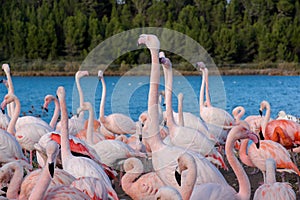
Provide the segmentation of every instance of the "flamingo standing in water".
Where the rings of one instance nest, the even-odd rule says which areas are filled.
[[[102,95],[100,104],[99,119],[100,123],[101,121],[101,126],[103,126],[109,131],[116,134],[135,134],[136,132],[136,123],[129,117],[123,114],[119,113],[115,113],[108,115],[110,116],[105,116],[105,111],[106,91],[106,86],[103,74],[104,73],[100,70],[98,73],[98,77],[102,84]]]
[[[163,143],[160,134],[159,129],[159,125],[158,98],[159,92],[158,88],[160,79],[160,68],[158,52],[160,47],[160,43],[158,39],[155,35],[145,34],[141,34],[138,40],[138,44],[145,44],[150,51],[152,64],[151,63],[150,85],[148,99],[148,118],[144,127],[142,136],[145,143],[147,149],[151,150],[152,154],[152,163],[154,170],[163,182],[167,185],[173,186],[174,188],[179,189],[179,186],[175,178],[175,171],[178,165],[177,160],[180,155],[187,152],[193,156],[196,162],[197,166],[197,179],[196,184],[200,184],[209,182],[213,182],[223,184],[227,184],[226,180],[220,172],[209,161],[199,154],[187,150],[176,146],[169,146]]]
[[[292,149],[299,146],[300,144],[300,124],[297,123],[291,120],[287,120],[283,119],[269,121],[270,117],[270,109],[267,109],[266,115],[263,121],[262,122],[262,131],[263,135],[266,140],[271,140],[277,142],[281,144],[286,148],[288,149]],[[260,109],[260,113],[262,113],[264,109],[270,107],[269,103],[266,101],[262,101]]]
[[[203,133],[195,129],[183,126],[179,126],[175,123],[173,115],[172,104],[172,82],[173,78],[172,71],[172,64],[169,59],[164,57],[164,53],[160,52],[160,57],[162,64],[165,76],[166,83],[165,86],[166,103],[167,123],[170,135],[169,136],[172,144],[178,146],[189,149],[190,150],[199,153],[204,156],[209,156],[209,157],[218,161],[217,163],[221,163],[221,167],[228,169],[221,155],[214,146],[215,142],[211,140]]]
[[[55,141],[50,141],[47,146],[47,157],[48,155],[47,162],[48,164],[44,166],[40,175],[40,176],[29,197],[29,200],[51,199],[79,199],[89,199],[89,197],[84,193],[75,188],[67,186],[60,186],[52,187],[48,189],[49,186],[51,181],[51,176],[52,178],[54,174],[56,157],[57,156],[59,151],[58,145]]]
[[[265,183],[257,188],[254,195],[254,200],[262,200],[260,199],[269,200],[279,200],[283,199],[288,200],[296,200],[296,195],[290,184],[286,182],[276,182],[276,161],[270,158],[266,160],[266,179]]]
[[[133,199],[142,199],[147,197],[152,198],[153,198],[159,188],[165,185],[155,172],[152,172],[144,173],[144,168],[142,162],[138,159],[134,157],[125,160],[124,165],[125,175],[122,177],[121,182],[122,188],[126,194],[127,194]]]
[[[203,62],[198,62],[197,64],[202,72],[202,83],[200,89],[200,96],[199,100],[200,114],[201,118],[205,121],[208,128],[209,132],[213,134],[212,136],[216,142],[220,142],[218,143],[223,144],[225,143],[228,132],[232,127],[234,124],[234,119],[229,113],[222,109],[215,107],[214,108],[211,104],[209,91],[208,78],[208,71]],[[206,104],[204,104],[204,84],[206,88]]]
[[[114,190],[108,177],[105,173],[102,167],[94,161],[88,158],[84,157],[76,157],[71,154],[70,147],[68,129],[68,117],[66,105],[65,95],[65,91],[63,87],[59,87],[57,90],[57,95],[60,103],[61,113],[61,124],[61,153],[63,169],[68,172],[76,178],[88,176],[89,177],[93,177],[98,178],[103,181],[110,197],[114,199],[118,199],[116,192]]]

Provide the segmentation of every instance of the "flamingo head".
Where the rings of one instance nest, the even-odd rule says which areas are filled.
[[[150,49],[154,49],[159,50],[160,48],[160,42],[157,37],[156,35],[148,34],[141,34],[139,37],[138,41],[138,45],[145,44],[143,45],[147,45],[145,46]]]
[[[172,67],[172,64],[169,58],[166,58],[164,52],[160,52],[159,55],[159,59],[160,63],[164,66],[163,67],[168,69]]]
[[[205,62],[197,62],[196,65],[201,71],[204,71],[206,67],[207,66],[203,63]]]
[[[253,132],[248,129],[249,128],[246,124],[240,123],[232,128],[227,137],[227,141],[229,137],[235,140],[244,139],[249,139],[253,141],[256,145],[256,146],[258,149],[260,145],[259,142],[259,137]]]
[[[3,102],[1,104],[1,109],[4,110],[7,104],[8,104],[14,101],[17,97],[12,93],[7,93],[9,94],[5,95]]]
[[[48,111],[48,106],[52,100],[56,99],[54,98],[57,98],[52,95],[46,95],[44,99],[44,106],[43,104],[42,109],[46,111],[47,113]]]
[[[103,71],[101,70],[98,71],[98,77],[100,81],[103,77]]]
[[[75,78],[78,79],[79,79],[85,76],[89,76],[89,72],[87,71],[77,71],[75,75]]]
[[[10,73],[10,68],[8,64],[3,64],[2,66],[2,70],[6,71],[4,72],[6,73]]]
[[[59,86],[56,93],[57,93],[57,98],[61,99],[65,99],[65,90],[63,86]]]
[[[47,158],[49,170],[51,177],[53,177],[54,173],[55,164],[56,158],[59,152],[59,145],[54,141],[49,141],[47,144],[46,149],[47,157],[49,158]]]

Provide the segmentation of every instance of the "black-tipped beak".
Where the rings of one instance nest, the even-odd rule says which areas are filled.
[[[259,136],[261,140],[264,140],[265,139],[263,134],[261,130],[259,132]]]
[[[139,135],[139,140],[141,143],[142,139],[142,135]]]
[[[260,139],[256,144],[257,149],[261,148],[260,147]]]
[[[44,111],[48,112],[48,108],[46,108],[43,106],[41,106],[42,110],[46,110]]]
[[[52,163],[48,163],[49,172],[52,178],[53,178],[54,174],[54,170],[55,166],[54,162],[50,162]]]
[[[181,186],[181,175],[176,169],[175,174],[175,178],[179,186]]]
[[[4,113],[5,115],[5,110],[3,109],[1,109],[3,115]]]
[[[1,78],[0,83],[3,83],[3,79],[2,80]]]
[[[166,103],[163,103],[164,108],[166,105]]]
[[[160,56],[159,61],[160,64],[164,64],[166,61],[167,60],[163,57],[161,57]]]
[[[262,116],[263,113],[262,110],[259,110],[260,117],[261,116]]]

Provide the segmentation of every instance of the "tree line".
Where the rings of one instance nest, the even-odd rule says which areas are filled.
[[[76,70],[76,66],[71,64],[83,59],[96,46],[107,38],[123,31],[141,27],[163,27],[178,31],[194,39],[205,48],[217,64],[225,66],[239,63],[258,63],[262,65],[271,65],[271,63],[294,63],[298,64],[300,56],[300,2],[296,0],[229,0],[177,0],[66,0],[2,0],[0,10],[0,61],[19,63],[15,69],[21,70],[47,70],[62,71]],[[116,69],[124,68],[126,69],[147,57],[138,52],[130,52],[127,56],[122,56],[114,62]]]

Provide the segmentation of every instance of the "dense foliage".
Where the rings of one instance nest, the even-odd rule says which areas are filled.
[[[45,60],[50,63],[63,60],[74,61],[82,60],[94,47],[107,38],[117,33],[134,28],[152,26],[169,28],[184,33],[200,43],[211,55],[217,64],[252,63],[274,63],[291,62],[298,63],[300,55],[300,4],[298,0],[231,0],[228,4],[227,0],[97,0],[10,0],[2,0],[0,10],[0,61],[19,61],[23,63],[34,60],[35,64]],[[135,51],[115,61],[116,64],[125,68],[144,58]],[[67,70],[65,65],[56,64],[58,70]],[[46,66],[31,65],[33,71],[35,66],[39,66],[37,70],[43,70]]]

